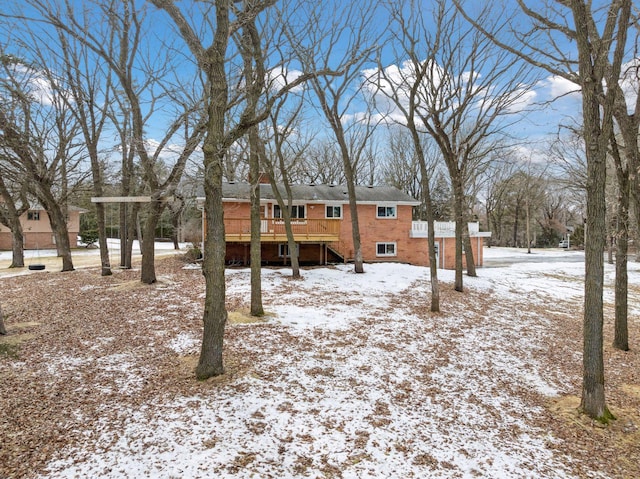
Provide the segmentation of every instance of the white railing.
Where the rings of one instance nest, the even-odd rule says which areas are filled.
[[[438,221],[434,223],[434,228],[436,237],[450,237],[455,236],[455,222],[442,222]],[[429,233],[427,221],[412,221],[412,225],[410,233],[410,237],[417,238],[427,238]],[[469,222],[468,225],[470,235],[476,235],[479,231],[479,222]]]

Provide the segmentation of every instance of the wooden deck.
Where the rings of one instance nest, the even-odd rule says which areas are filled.
[[[341,219],[293,219],[291,224],[296,242],[333,242],[339,240],[340,228]],[[250,218],[225,218],[225,236],[227,242],[249,242],[251,238]],[[261,242],[287,242],[284,220],[271,218],[267,219],[262,218],[261,221]]]

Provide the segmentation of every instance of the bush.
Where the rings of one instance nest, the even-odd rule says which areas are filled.
[[[98,232],[97,230],[89,230],[81,231],[80,234],[81,241],[88,247],[92,245],[97,242],[99,237]]]
[[[184,258],[186,262],[192,263],[201,260],[203,256],[201,251],[200,248],[194,245],[191,245],[191,246],[184,255]]]

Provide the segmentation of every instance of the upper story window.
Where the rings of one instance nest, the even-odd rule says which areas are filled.
[[[326,218],[342,218],[342,206],[338,205],[327,205],[326,208]]]
[[[397,216],[397,210],[396,206],[377,206],[377,218],[396,218]]]
[[[300,219],[305,218],[305,205],[292,205],[291,214],[291,219]],[[278,219],[282,218],[282,211],[279,205],[275,204],[273,208],[273,217]]]
[[[40,220],[40,212],[38,211],[28,211],[27,215],[27,219],[30,220],[36,221]]]

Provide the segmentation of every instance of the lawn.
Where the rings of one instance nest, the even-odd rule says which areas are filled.
[[[98,268],[85,268],[69,273],[46,271],[15,277],[0,277],[0,298],[9,335],[0,339],[0,478],[212,478],[477,478],[640,478],[640,358],[638,354],[640,290],[633,285],[630,296],[630,332],[632,352],[612,351],[612,266],[607,265],[606,371],[608,404],[618,419],[605,428],[580,415],[582,271],[579,252],[536,251],[534,259],[515,250],[486,250],[488,267],[479,269],[477,278],[464,277],[466,293],[452,291],[453,272],[441,270],[442,314],[429,313],[429,274],[426,268],[397,264],[368,264],[363,275],[355,275],[349,265],[305,269],[302,280],[292,280],[288,269],[263,269],[263,297],[268,316],[260,322],[248,317],[249,270],[231,269],[227,271],[228,323],[225,341],[226,375],[201,382],[194,379],[201,332],[204,284],[200,269],[176,257],[157,260],[158,284],[141,285],[138,270],[116,271],[112,277],[101,277]],[[630,263],[630,284],[640,284],[640,264]]]

